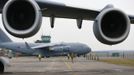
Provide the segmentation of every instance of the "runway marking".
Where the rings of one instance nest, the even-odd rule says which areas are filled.
[[[48,69],[51,70],[53,69],[55,62],[51,62],[51,63]]]
[[[72,70],[72,66],[66,62],[64,60],[64,62],[69,70]]]
[[[71,64],[68,63],[64,61],[64,62],[66,66],[69,70],[73,71]],[[78,75],[74,73],[73,73],[72,75]]]

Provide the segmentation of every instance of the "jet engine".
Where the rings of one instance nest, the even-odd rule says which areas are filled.
[[[127,37],[129,33],[130,29],[130,21],[128,17],[125,13],[120,10],[113,8],[107,8],[103,10],[102,10],[98,16],[96,18],[93,26],[93,30],[96,38],[101,42],[105,44],[111,45],[120,43],[120,42],[124,41]]]
[[[2,61],[0,61],[0,73],[4,72],[4,65]]]
[[[2,18],[4,26],[7,31],[14,36],[22,38],[26,38],[31,36],[37,33],[40,28],[42,20],[42,14],[40,10],[40,8],[37,3],[33,0],[9,0],[5,5],[3,8],[2,13]]]
[[[8,59],[4,57],[0,57],[0,73],[3,73],[6,68],[6,67],[10,66],[9,61]]]

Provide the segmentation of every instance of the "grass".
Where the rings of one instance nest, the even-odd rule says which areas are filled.
[[[108,63],[113,64],[119,65],[130,66],[134,67],[134,59],[125,59],[120,58],[116,59],[100,59],[99,61]]]

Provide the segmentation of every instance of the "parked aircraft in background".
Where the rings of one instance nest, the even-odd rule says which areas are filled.
[[[40,28],[42,20],[42,16],[45,17],[50,17],[51,26],[53,29],[54,25],[54,22],[56,17],[61,18],[67,18],[76,19],[77,21],[77,25],[79,29],[82,27],[82,21],[85,20],[90,20],[94,21],[94,25],[93,30],[96,37],[99,41],[105,44],[112,45],[117,44],[125,40],[127,37],[129,33],[130,29],[130,23],[134,24],[134,16],[128,15],[127,15],[122,11],[118,9],[113,7],[113,5],[108,5],[101,10],[95,10],[85,9],[68,6],[65,5],[65,4],[54,2],[47,0],[0,0],[0,13],[2,14],[2,18],[4,26],[7,31],[14,36],[22,38],[26,38],[32,36],[36,33],[37,33]]]
[[[12,41],[0,28],[0,48],[3,48],[11,50],[17,52],[19,52],[31,55],[39,56],[40,61],[42,56],[45,57],[60,56],[69,56],[73,61],[73,57],[76,56],[86,55],[87,53],[91,52],[91,50],[87,45],[79,43],[26,43],[28,42],[22,43],[12,42]],[[4,59],[1,61],[0,59],[0,72],[4,72]]]

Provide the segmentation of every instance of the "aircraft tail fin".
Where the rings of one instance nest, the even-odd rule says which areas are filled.
[[[0,43],[8,42],[12,42],[12,41],[2,29],[0,27]]]

